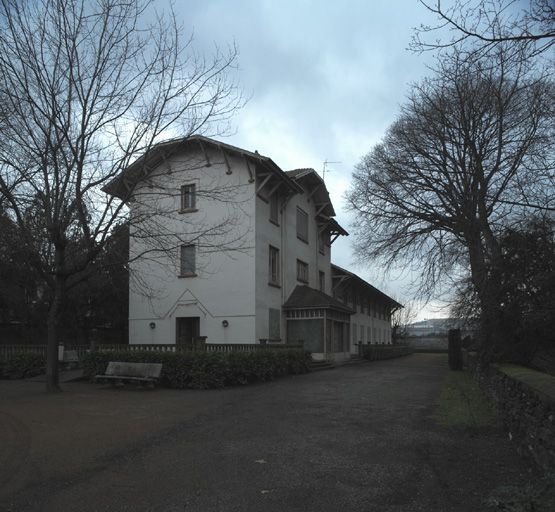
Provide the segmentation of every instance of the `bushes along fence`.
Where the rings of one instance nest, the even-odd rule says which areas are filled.
[[[388,359],[400,357],[411,354],[415,351],[413,348],[407,345],[382,345],[368,344],[366,345],[362,345],[362,354],[364,358],[371,361]]]

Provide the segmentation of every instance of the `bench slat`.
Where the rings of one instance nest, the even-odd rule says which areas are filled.
[[[163,364],[159,363],[135,363],[111,361],[108,364],[105,375],[96,375],[94,379],[97,381],[106,381],[110,380],[134,382],[146,382],[150,384],[156,383],[160,377]]]
[[[118,362],[109,362],[105,375],[125,377],[138,377],[142,378],[144,377],[159,378],[161,373],[162,367],[162,363],[140,363]]]

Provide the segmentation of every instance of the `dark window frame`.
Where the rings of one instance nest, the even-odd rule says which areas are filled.
[[[280,286],[281,284],[280,254],[280,249],[269,244],[269,254],[268,265],[269,263],[268,272],[269,270],[268,279],[268,283],[273,286]]]
[[[309,282],[309,264],[297,258],[296,263],[296,271],[297,281],[302,282],[300,283],[308,284]]]
[[[185,213],[197,211],[197,197],[196,184],[192,183],[181,185],[180,194],[180,212]]]
[[[270,209],[269,221],[278,226],[280,225],[279,220],[279,197],[277,193],[275,193],[270,196],[269,201],[269,211]]]
[[[180,246],[180,277],[192,277],[196,276],[196,244],[184,244]],[[192,248],[192,257],[187,258],[185,251]],[[186,260],[189,259],[189,261]]]
[[[308,213],[304,210],[298,206],[297,207],[296,226],[296,230],[297,238],[302,241],[308,244],[309,242],[309,222]]]

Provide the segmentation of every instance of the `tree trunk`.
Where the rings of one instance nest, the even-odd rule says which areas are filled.
[[[494,335],[493,330],[495,329],[494,314],[497,305],[492,295],[492,285],[484,252],[484,248],[481,244],[481,238],[478,230],[467,237],[467,245],[469,257],[472,282],[477,293],[480,304],[480,332],[479,336],[480,348],[480,360],[486,365],[490,363],[493,357],[494,351]]]
[[[57,392],[61,391],[59,384],[58,345],[58,322],[65,290],[65,278],[62,273],[64,257],[64,249],[56,248],[55,257],[55,284],[53,297],[48,314],[47,325],[47,354],[46,377],[46,388],[48,392]]]

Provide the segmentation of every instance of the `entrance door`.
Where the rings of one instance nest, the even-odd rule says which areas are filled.
[[[200,334],[200,317],[178,317],[176,320],[176,343],[179,345],[186,345],[193,346],[195,340]]]

